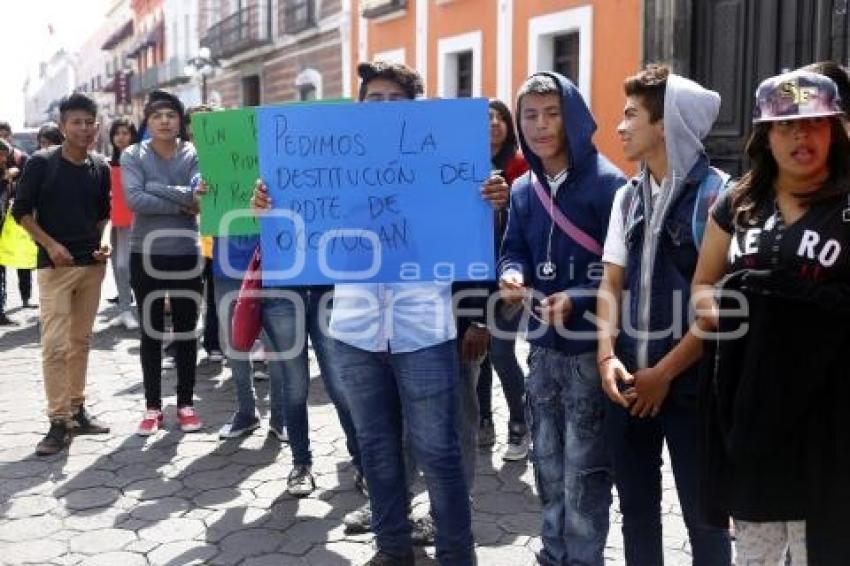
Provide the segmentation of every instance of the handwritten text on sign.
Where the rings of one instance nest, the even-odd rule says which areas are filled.
[[[480,187],[490,174],[487,100],[456,100],[353,104],[328,106],[258,107],[260,176],[267,182],[275,210],[261,219],[264,285],[300,285],[350,281],[379,282],[435,280],[450,269],[454,280],[492,279],[494,262],[492,210],[480,195]]]
[[[200,231],[204,235],[250,235],[259,233],[259,224],[249,211],[254,185],[259,175],[257,152],[257,135],[256,116],[254,107],[234,110],[198,113],[192,116],[192,127],[202,175],[208,185],[208,193],[202,200]],[[246,214],[224,217],[228,212],[242,210]]]

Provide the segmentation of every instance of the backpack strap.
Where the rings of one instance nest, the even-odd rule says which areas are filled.
[[[53,184],[58,176],[58,172],[61,161],[61,145],[46,150],[47,169],[42,181],[41,188],[42,195],[44,193],[45,189]]]
[[[693,240],[698,252],[700,249],[711,208],[719,196],[726,191],[732,180],[730,175],[713,167],[709,167],[709,171],[700,183],[695,201],[692,222]]]
[[[101,154],[94,152],[89,152],[88,156],[98,188],[99,190],[103,182],[103,175],[102,173],[104,169],[109,167],[108,163],[105,158]]]
[[[628,182],[620,206],[621,217],[623,221],[623,227],[624,231],[629,228],[631,221],[635,214],[639,203],[638,192],[640,189],[641,181],[641,177],[632,177]]]

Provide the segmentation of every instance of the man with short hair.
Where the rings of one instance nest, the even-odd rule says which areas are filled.
[[[13,216],[38,245],[38,276],[41,311],[41,337],[44,383],[51,425],[49,431],[36,447],[37,455],[55,454],[66,446],[71,431],[77,434],[104,434],[110,430],[90,415],[84,406],[86,374],[92,327],[97,310],[109,247],[100,243],[110,212],[110,172],[105,159],[87,151],[98,132],[96,103],[90,97],[77,93],[62,100],[60,104],[60,127],[66,139],[61,146],[33,155],[23,172],[12,211]]]
[[[534,319],[529,322],[530,357],[526,389],[536,483],[543,508],[541,563],[548,565],[601,565],[609,524],[609,508],[611,501],[611,468],[601,429],[605,402],[596,367],[596,329],[588,317],[595,304],[598,281],[597,271],[614,193],[626,181],[621,172],[597,151],[591,140],[597,126],[579,91],[567,78],[555,73],[537,73],[525,81],[517,94],[517,116],[520,142],[531,171],[514,182],[500,265],[500,286],[503,298],[511,304],[528,304]]]
[[[603,386],[611,402],[606,409],[606,430],[612,450],[616,486],[619,493],[626,562],[631,566],[662,564],[661,479],[662,446],[666,440],[695,566],[730,565],[731,549],[728,531],[706,524],[698,507],[698,375],[696,362],[702,353],[701,340],[689,331],[690,293],[702,235],[711,204],[729,177],[710,167],[702,142],[710,131],[720,109],[720,96],[660,65],[651,65],[625,81],[626,104],[618,132],[628,161],[641,164],[641,172],[616,193],[604,250],[604,275],[597,309],[600,320],[598,361]],[[638,315],[620,333],[621,310]],[[667,329],[680,328],[678,334]]]
[[[370,499],[372,526],[379,550],[368,564],[372,566],[405,566],[414,563],[408,515],[409,497],[403,442],[410,440],[417,465],[422,469],[428,483],[431,508],[436,527],[436,551],[439,564],[463,566],[475,563],[469,494],[457,431],[456,397],[460,373],[450,283],[426,282],[379,284],[336,284],[330,331],[336,340],[334,352],[350,404]],[[378,61],[358,65],[360,102],[413,100],[424,92],[420,76],[408,66]],[[499,177],[483,188],[484,197],[493,202],[508,189]],[[265,190],[257,190],[254,196],[254,208],[265,209],[271,205]],[[393,329],[391,337],[373,330],[382,326],[381,320]]]

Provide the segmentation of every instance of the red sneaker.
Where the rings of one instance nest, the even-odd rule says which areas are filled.
[[[177,417],[180,427],[183,432],[194,432],[200,430],[204,424],[202,422],[198,417],[193,407],[191,406],[186,406],[177,409]]]
[[[146,410],[144,417],[137,430],[137,434],[141,436],[147,436],[154,435],[158,431],[163,420],[163,414],[160,409],[150,408]]]

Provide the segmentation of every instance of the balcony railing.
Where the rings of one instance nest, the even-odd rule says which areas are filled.
[[[406,9],[407,5],[407,0],[363,0],[361,4],[361,12],[364,18],[377,18],[391,14],[394,12]]]
[[[173,56],[158,66],[158,80],[160,86],[172,85],[188,81],[191,78],[185,74],[185,68],[187,61],[184,57]]]
[[[263,2],[263,6],[250,5],[221,20],[209,28],[200,43],[210,49],[211,56],[216,59],[232,57],[251,49],[270,43],[269,23],[270,23],[268,7],[267,3]]]
[[[315,0],[285,0],[284,11],[284,33],[289,34],[296,34],[316,26],[317,22],[316,17],[316,4]]]

